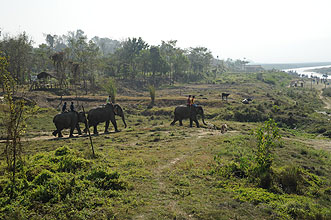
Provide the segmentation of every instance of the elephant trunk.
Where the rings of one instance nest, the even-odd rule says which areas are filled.
[[[207,125],[204,120],[204,114],[202,114],[202,121],[204,125]]]
[[[125,126],[126,129],[127,125],[127,123],[126,125],[124,114],[120,117],[122,117],[122,120]]]

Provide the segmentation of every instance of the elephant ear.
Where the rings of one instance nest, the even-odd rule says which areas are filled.
[[[119,106],[118,105],[114,105],[114,109],[113,110],[115,115],[118,115],[118,108]]]

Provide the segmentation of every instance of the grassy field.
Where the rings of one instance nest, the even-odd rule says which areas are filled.
[[[64,132],[65,138],[58,139],[50,136],[54,128],[52,118],[59,110],[52,108],[35,108],[36,113],[28,119],[27,132],[22,139],[23,161],[18,167],[17,190],[14,198],[9,198],[10,182],[5,157],[1,154],[0,167],[0,219],[331,219],[331,169],[330,110],[324,108],[324,103],[319,99],[320,91],[315,89],[286,87],[293,78],[283,73],[245,74],[228,73],[206,84],[189,84],[160,88],[156,90],[155,107],[146,109],[150,101],[147,89],[144,96],[118,96],[117,101],[124,109],[128,126],[125,130],[120,118],[117,125],[121,131],[117,133],[103,134],[104,124],[98,127],[100,135],[92,137],[97,157],[93,159],[89,137],[83,136],[67,139],[68,131]],[[262,187],[260,183],[263,177],[256,174],[257,139],[255,132],[268,118],[272,118],[277,122],[281,138],[271,150],[272,159],[270,187]],[[207,122],[219,127],[226,122],[229,131],[223,134],[219,130],[211,129],[206,126],[189,128],[189,121],[184,121],[184,126],[169,126],[172,121],[174,106],[185,103],[187,94],[196,95],[198,103],[204,107]],[[88,109],[104,102],[106,96],[86,96],[86,100],[81,102]],[[50,93],[42,95],[50,97],[48,105],[55,107],[60,101]],[[223,92],[230,93],[228,101],[222,101],[219,95]],[[254,100],[248,105],[240,103],[243,98],[250,98]],[[5,117],[6,107],[1,105],[1,117]],[[1,133],[4,137],[5,127],[1,123]],[[5,144],[0,142],[0,148],[4,148]]]

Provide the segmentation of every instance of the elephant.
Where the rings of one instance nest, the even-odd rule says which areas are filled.
[[[171,125],[174,125],[176,121],[179,121],[181,127],[183,125],[182,122],[183,119],[185,119],[189,118],[190,120],[190,126],[191,128],[193,124],[193,120],[195,122],[197,127],[199,127],[199,123],[197,119],[197,115],[201,115],[203,124],[206,125],[205,121],[204,120],[204,112],[202,107],[200,106],[194,106],[180,105],[176,107],[174,113],[174,119]]]
[[[93,126],[94,128],[93,134],[98,134],[97,127],[98,123],[106,122],[105,129],[105,133],[108,133],[109,121],[111,121],[114,127],[116,133],[117,131],[118,133],[117,124],[115,119],[115,115],[117,115],[121,117],[123,122],[125,126],[125,129],[127,126],[125,120],[124,114],[122,108],[117,104],[105,104],[107,105],[102,105],[92,109],[88,112],[88,117],[87,115],[89,126],[89,127]]]
[[[63,137],[62,133],[61,135],[61,130],[70,128],[70,136],[68,137],[73,137],[73,132],[75,128],[78,130],[78,134],[80,135],[82,134],[79,126],[79,122],[85,123],[86,126],[86,118],[84,113],[83,112],[79,112],[71,111],[70,112],[66,112],[58,114],[53,118],[53,122],[55,125],[57,130],[56,130],[52,133],[55,137],[58,133],[58,137]]]

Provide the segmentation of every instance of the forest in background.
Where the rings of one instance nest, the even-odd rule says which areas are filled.
[[[233,59],[222,60],[214,57],[209,49],[204,47],[192,47],[185,49],[178,47],[176,40],[166,41],[162,41],[161,45],[150,45],[141,38],[128,38],[123,41],[120,41],[107,38],[101,38],[97,36],[89,39],[82,30],[75,30],[63,35],[53,35],[49,34],[45,35],[45,43],[40,44],[38,47],[33,47],[33,43],[28,34],[24,32],[16,36],[4,35],[0,41],[0,50],[3,56],[5,56],[9,62],[8,70],[17,79],[19,84],[25,84],[30,83],[32,77],[43,71],[50,72],[55,76],[62,86],[74,85],[78,85],[86,90],[98,88],[105,78],[110,77],[120,80],[134,82],[134,85],[140,86],[152,85],[157,87],[164,84],[172,85],[176,82],[194,82],[206,79],[215,79],[217,75],[226,71],[243,72],[248,61],[244,60],[231,60]]]

